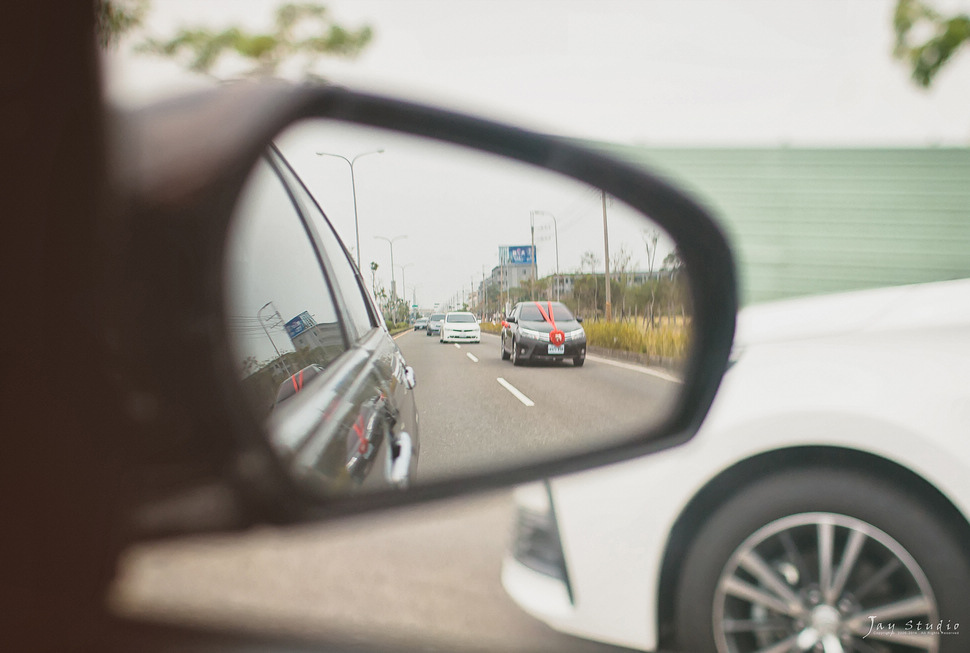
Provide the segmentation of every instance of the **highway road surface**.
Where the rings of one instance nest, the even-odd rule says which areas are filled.
[[[588,355],[584,367],[573,367],[572,362],[517,365],[501,360],[499,336],[483,333],[481,344],[445,344],[421,331],[406,333],[397,340],[418,381],[415,390],[420,419],[421,451],[418,474],[420,480],[476,471],[582,451],[640,432],[650,423],[665,417],[682,385],[669,372]]]

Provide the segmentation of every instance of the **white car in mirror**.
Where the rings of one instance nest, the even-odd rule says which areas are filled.
[[[453,342],[468,342],[479,343],[481,339],[481,328],[475,315],[469,312],[448,312],[441,321],[440,334],[440,342],[444,343]]]

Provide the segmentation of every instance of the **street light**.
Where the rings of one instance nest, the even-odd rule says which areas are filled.
[[[406,264],[397,266],[401,270],[402,282],[403,294],[403,298],[407,303],[407,288],[405,278],[404,269],[413,265],[413,263]],[[410,307],[406,313],[410,314]],[[392,286],[393,284],[393,278],[392,280]]]
[[[396,295],[396,286],[394,274],[393,244],[397,240],[408,237],[405,235],[400,235],[390,239],[382,236],[376,236],[373,238],[383,240],[389,243],[390,249],[391,275],[392,275],[391,286],[391,299],[393,300]]]
[[[355,229],[356,250],[357,266],[359,270],[361,263],[360,255],[359,228],[357,210],[356,188],[355,184],[354,165],[358,159],[364,156],[372,154],[380,154],[384,153],[384,148],[376,150],[362,153],[355,156],[351,159],[339,154],[324,152],[317,152],[317,156],[329,156],[341,159],[349,164],[351,172],[353,197],[354,207]]]
[[[559,266],[558,226],[557,221],[554,215],[548,211],[540,210],[533,210],[532,212],[533,216],[537,214],[545,215],[551,218],[554,224],[555,245],[556,251],[556,295],[557,301],[560,300],[560,288],[561,284]]]

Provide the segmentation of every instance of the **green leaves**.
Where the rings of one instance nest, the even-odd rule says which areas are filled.
[[[277,8],[272,32],[250,32],[235,26],[220,31],[198,28],[183,28],[173,37],[166,39],[149,38],[137,47],[139,51],[179,60],[191,70],[215,77],[224,76],[219,64],[230,55],[245,62],[241,76],[268,76],[277,74],[282,65],[295,60],[302,62],[305,77],[315,77],[312,69],[321,56],[356,57],[372,39],[373,34],[369,25],[353,31],[335,23],[324,6],[311,3],[288,3]]]
[[[98,43],[104,50],[117,44],[122,36],[140,26],[143,22],[148,5],[148,0],[93,0],[95,4],[95,10],[97,25],[97,35]]]
[[[921,0],[897,0],[893,23],[896,36],[894,54],[897,58],[907,62],[912,70],[912,77],[921,87],[929,87],[937,74],[947,62],[970,37],[970,15],[960,14],[948,17],[941,15]]]

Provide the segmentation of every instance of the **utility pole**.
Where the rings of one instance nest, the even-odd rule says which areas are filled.
[[[535,290],[537,283],[537,265],[535,247],[535,231],[534,210],[530,214],[531,247],[531,253],[533,266],[533,275],[531,287],[531,299],[535,301]]]
[[[559,256],[558,233],[558,224],[554,215],[548,211],[540,210],[534,210],[532,214],[543,214],[549,217],[553,220],[554,230],[554,234],[556,253],[556,298],[558,302],[561,299],[560,294],[561,282],[560,275]]]
[[[504,316],[507,312],[503,303],[505,296],[505,259],[506,257],[502,247],[500,247],[500,270],[499,299],[500,311]]]
[[[605,190],[601,190],[604,232],[605,266],[605,319],[608,323],[612,320],[611,309],[611,293],[610,268],[607,211],[607,204]]]
[[[488,309],[487,300],[487,286],[485,274],[485,267],[483,264],[482,269],[482,291],[483,297],[482,320],[484,321],[486,317],[486,313]]]
[[[267,307],[273,307],[273,315],[275,315],[280,322],[277,324],[282,324],[282,318],[274,304],[270,301],[263,305],[257,312],[257,317],[263,329],[265,334],[270,341],[276,354],[277,358],[282,364],[285,371],[288,376],[292,375],[289,368],[272,338],[269,333],[268,329],[266,328],[265,321],[261,314]]]

